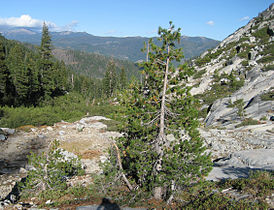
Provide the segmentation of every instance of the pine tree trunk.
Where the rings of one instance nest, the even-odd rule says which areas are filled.
[[[160,128],[158,137],[156,143],[156,151],[158,155],[158,162],[156,166],[156,173],[161,170],[162,166],[163,146],[166,140],[165,131],[165,113],[166,93],[168,80],[169,66],[169,57],[167,57],[166,64],[165,75],[164,80],[164,84],[163,88],[161,104],[160,121]],[[163,194],[163,187],[155,187],[154,190],[154,198],[157,199],[161,199]],[[167,50],[169,56],[169,45]]]

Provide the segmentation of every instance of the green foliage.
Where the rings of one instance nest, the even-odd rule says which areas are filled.
[[[198,113],[196,108],[197,102],[190,94],[190,88],[185,85],[188,77],[192,75],[192,70],[185,64],[179,66],[177,71],[172,62],[173,60],[179,62],[183,57],[182,50],[174,48],[176,43],[180,37],[180,30],[175,30],[172,24],[169,29],[165,29],[159,28],[159,41],[163,44],[159,47],[151,41],[149,43],[150,47],[149,60],[141,64],[147,79],[145,83],[150,92],[147,94],[143,93],[144,85],[137,82],[133,82],[128,89],[120,95],[120,103],[122,107],[121,113],[117,116],[117,120],[121,122],[120,131],[126,134],[117,140],[121,153],[123,166],[128,177],[143,190],[147,192],[152,192],[158,187],[166,189],[166,195],[161,195],[166,198],[180,187],[196,181],[202,178],[211,168],[211,163],[209,155],[203,154],[205,149],[198,133],[197,128],[199,124],[197,120]],[[167,140],[169,134],[174,136],[175,141]],[[174,191],[172,188],[172,183],[176,183]],[[155,148],[162,148],[160,151]],[[159,162],[161,166],[158,169]],[[174,73],[178,71],[178,75]]]
[[[254,36],[255,36],[258,40],[259,38],[261,43],[265,43],[268,42],[269,38],[269,36],[267,32],[268,27],[263,27],[265,28],[260,28],[262,29],[258,30],[251,34]]]
[[[242,36],[239,41],[239,43],[246,42],[244,41],[249,41],[250,38],[248,37]]]
[[[114,117],[114,116],[118,111],[119,113],[120,108],[119,105],[108,104],[100,103],[98,105],[94,105],[90,107],[89,106],[88,112],[90,116],[94,116],[96,115],[110,117],[110,118]]]
[[[220,98],[226,97],[230,95],[234,92],[241,88],[244,84],[244,79],[242,78],[236,78],[236,72],[233,71],[229,74],[224,73],[220,75],[219,76],[218,72],[215,72],[214,77],[213,84],[211,85],[211,89],[206,91],[202,94],[199,94],[196,96],[204,102],[201,103],[210,105],[211,104],[216,100]],[[221,80],[226,80],[228,81],[224,84],[221,84]]]
[[[214,53],[210,52],[212,51],[208,51],[208,53],[202,58],[196,59],[195,62],[197,66],[202,66],[208,63],[213,59],[216,59],[223,51],[223,49],[219,49]]]
[[[246,60],[245,60],[240,63],[244,66],[248,66],[249,62]]]
[[[259,63],[265,63],[263,64],[268,63],[269,63],[274,61],[274,55],[272,54],[273,55],[269,55],[265,56],[258,60]]]
[[[240,43],[241,45],[240,44],[241,50],[242,51],[238,53],[237,56],[240,56],[238,57],[248,59],[248,55],[250,51],[254,46],[249,44],[243,43],[244,44]]]
[[[265,93],[260,96],[261,100],[266,101],[273,101],[274,99],[274,89],[272,88],[267,92]]]
[[[101,122],[106,125],[107,125],[107,131],[118,131],[118,128],[119,122],[118,122],[114,120],[100,120],[100,122]]]
[[[256,172],[251,172],[248,178],[229,179],[216,182],[205,182],[207,183],[193,185],[182,190],[182,192],[176,197],[178,200],[182,200],[184,201],[178,204],[178,209],[243,209],[267,209],[270,207],[266,202],[266,198],[272,194],[273,190],[273,172],[258,171],[254,171]],[[225,192],[221,192],[225,189],[231,189]],[[246,198],[239,199],[244,194]]]
[[[49,151],[43,153],[39,155],[33,153],[28,156],[29,164],[32,168],[32,169],[28,171],[28,175],[25,182],[19,184],[21,189],[23,193],[35,193],[49,189],[54,190],[61,190],[67,188],[66,184],[65,179],[70,176],[81,174],[83,174],[83,170],[81,166],[80,160],[78,158],[66,157],[65,156],[62,150],[58,148],[59,142],[55,140],[50,145]]]
[[[269,65],[265,66],[262,70],[264,72],[270,71],[274,71],[274,65]]]
[[[126,71],[125,73],[125,68],[122,68],[121,71],[120,75],[119,88],[121,90],[125,89],[127,86],[127,82],[128,84],[127,80]]]
[[[0,127],[5,127],[16,128],[20,126],[29,125],[37,126],[46,125],[51,125],[62,120],[68,121],[72,122],[78,120],[86,114],[92,108],[87,106],[84,98],[75,93],[71,93],[64,96],[55,98],[54,100],[49,100],[47,103],[40,107],[17,107],[15,108],[6,106],[1,108],[0,109],[3,115],[0,119]]]
[[[53,63],[52,58],[53,58],[52,54],[51,37],[50,37],[47,25],[44,22],[42,33],[41,45],[39,50],[40,53],[39,70],[40,75],[41,79],[41,86],[43,95],[46,99],[50,96],[52,91],[54,90],[53,77]]]
[[[265,116],[263,116],[259,119],[265,121],[267,120],[267,117]]]
[[[0,77],[0,95],[1,97],[0,106],[13,106],[17,107],[22,105],[27,106],[36,106],[43,100],[63,95],[70,90],[69,74],[63,62],[58,62],[54,60],[51,54],[51,41],[47,27],[44,24],[41,45],[38,55],[37,50],[31,50],[22,44],[12,41],[7,40],[2,36],[0,40],[0,70],[1,68]]]
[[[203,108],[205,109],[200,110],[198,116],[200,118],[206,118],[207,114],[207,108]]]
[[[224,184],[225,187],[230,187],[230,186],[239,191],[242,191],[251,195],[258,198],[265,198],[268,196],[270,196],[274,187],[273,172],[261,171],[255,171],[250,174],[248,179],[246,178],[241,178],[233,180],[227,180]]]
[[[111,60],[108,64],[106,73],[105,74],[104,78],[102,82],[103,82],[103,86],[104,94],[108,97],[112,97],[116,89],[118,89],[118,87],[117,80],[118,80],[116,71],[115,67],[115,63],[112,61]]]
[[[255,120],[251,118],[246,118],[248,119],[244,119],[244,121],[234,127],[237,128],[244,126],[253,125],[258,125],[259,123],[259,121],[257,120]]]
[[[107,69],[109,61],[113,61],[115,64],[115,68],[118,73],[122,72],[123,68],[128,80],[132,77],[140,78],[139,69],[137,65],[132,62],[128,60],[121,60],[110,57],[105,56],[97,53],[90,53],[83,51],[72,50],[68,50],[54,49],[54,56],[58,59],[64,61],[70,69],[74,72],[78,74],[84,75],[91,78],[102,79]]]
[[[206,69],[202,69],[204,70],[198,71],[193,75],[193,79],[197,79],[202,77],[206,72]]]
[[[0,41],[0,99],[1,97],[0,105],[6,105],[4,104],[11,105],[15,102],[14,101],[15,93],[14,86],[12,82],[11,73],[7,66],[6,60],[7,52],[5,49],[5,46],[2,40],[3,39],[1,35],[0,36],[1,40]]]
[[[238,109],[237,114],[242,118],[244,118],[244,103],[243,99],[239,99],[233,102],[235,103],[228,105],[228,107],[234,107],[232,108],[236,107]]]
[[[270,42],[271,43],[266,43],[264,46],[263,52],[262,50],[259,54],[262,55],[266,55],[271,54],[269,55],[274,55],[274,43]]]

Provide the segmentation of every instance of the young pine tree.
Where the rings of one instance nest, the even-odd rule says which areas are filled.
[[[124,66],[123,68],[122,66],[121,70],[119,84],[119,89],[122,90],[126,88],[127,84],[127,78],[125,70]]]
[[[53,69],[52,52],[51,39],[47,25],[44,23],[42,31],[42,36],[40,48],[40,73],[41,81],[42,93],[45,97],[46,98],[51,95],[52,91],[54,90],[53,73]]]
[[[103,86],[104,92],[107,97],[112,97],[116,88],[117,88],[117,82],[116,67],[114,61],[110,61],[107,66],[107,70],[104,76],[103,81]]]
[[[160,27],[158,32],[161,46],[157,46],[150,40],[149,44],[150,48],[147,61],[142,63],[146,80],[146,87],[139,83],[131,84],[128,91],[124,91],[120,102],[124,109],[118,118],[122,122],[121,131],[125,134],[117,140],[120,148],[123,167],[128,177],[132,178],[138,186],[152,193],[156,199],[172,199],[175,192],[181,187],[199,180],[210,171],[211,167],[210,155],[204,153],[205,148],[197,130],[198,123],[197,119],[198,113],[195,107],[196,101],[190,94],[190,87],[187,86],[187,81],[192,72],[185,63],[177,68],[173,65],[174,61],[179,62],[183,57],[182,49],[176,49],[175,44],[180,41],[180,29],[176,30],[170,21],[170,26],[167,30]],[[146,90],[144,94],[144,87]]]

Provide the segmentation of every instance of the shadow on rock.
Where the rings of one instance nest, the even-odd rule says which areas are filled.
[[[106,198],[104,198],[103,197],[102,202],[97,209],[98,210],[120,210],[120,207],[115,203],[110,202],[110,200]]]
[[[4,148],[2,153],[1,151],[0,158],[0,174],[7,174],[18,173],[20,168],[24,168],[27,163],[28,159],[27,156],[32,152],[36,153],[47,148],[47,139],[43,136],[38,136],[35,138],[29,138],[23,137],[18,135],[10,138],[5,142],[1,142],[0,147]]]

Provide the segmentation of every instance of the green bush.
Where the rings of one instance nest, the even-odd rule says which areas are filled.
[[[274,65],[269,65],[265,66],[262,70],[264,72],[266,72],[272,70],[273,72],[274,68]]]
[[[266,101],[273,101],[274,99],[274,89],[272,88],[271,90],[265,93],[260,96],[261,100]]]
[[[204,70],[198,71],[193,75],[193,79],[197,79],[202,77],[202,74],[203,76],[206,72],[206,69],[202,69]]]
[[[181,200],[181,205],[180,202],[176,209],[268,209],[270,206],[266,202],[266,198],[272,194],[274,185],[273,172],[260,171],[256,171],[250,173],[248,178],[243,178],[222,180],[218,182],[206,182],[202,184],[194,185],[187,187],[182,190],[181,194],[176,197],[177,200]],[[230,189],[230,193],[221,193],[225,189]],[[238,199],[243,195],[247,195],[247,198]]]
[[[61,190],[67,188],[66,184],[65,179],[71,176],[83,174],[83,168],[82,170],[80,159],[71,157],[66,157],[63,152],[64,151],[57,147],[59,146],[59,142],[55,140],[50,145],[49,151],[44,152],[40,155],[32,153],[32,154],[28,156],[29,162],[30,167],[31,165],[31,170],[28,171],[28,175],[25,182],[18,183],[22,192],[22,194],[35,193],[43,191],[50,189],[51,190]]]
[[[248,118],[246,119],[239,124],[234,127],[237,128],[244,126],[253,125],[258,125],[259,123],[259,121],[257,120],[255,120],[251,118]]]
[[[213,53],[210,51],[202,58],[195,59],[197,60],[195,62],[197,66],[202,66],[210,62],[212,59],[216,59],[223,51],[223,49],[219,49],[214,53]]]
[[[205,108],[200,110],[199,109],[198,116],[200,118],[206,118],[207,114],[207,108]]]
[[[0,127],[4,127],[15,128],[26,125],[40,126],[45,125],[51,125],[62,120],[70,122],[73,122],[78,120],[88,113],[92,116],[96,115],[109,116],[117,111],[119,107],[114,105],[109,104],[95,105],[89,105],[88,101],[78,94],[74,93],[71,93],[64,96],[58,97],[45,103],[41,104],[40,107],[22,107],[24,106],[14,108],[5,106],[6,107],[0,107]]]
[[[274,185],[273,172],[261,171],[253,171],[249,174],[249,178],[241,178],[233,180],[227,180],[224,184],[224,188],[231,187],[239,191],[243,191],[257,197],[265,197],[271,195],[272,191],[273,188],[274,190]]]
[[[268,55],[266,56],[265,56],[258,60],[259,63],[269,63],[274,61],[274,55]]]
[[[214,77],[214,82],[211,86],[211,89],[206,91],[202,94],[197,94],[196,97],[197,97],[202,100],[203,100],[203,104],[207,104],[209,105],[213,103],[217,99],[226,97],[230,95],[237,90],[241,88],[244,84],[244,79],[242,78],[239,80],[236,79],[236,73],[232,71],[230,75],[223,73],[225,74],[220,75],[219,76],[217,72],[215,72]],[[225,85],[221,85],[220,83],[221,79],[228,79],[228,83]]]
[[[263,28],[259,30],[258,30],[252,34],[252,35],[261,40],[261,42],[265,43],[268,42],[269,36],[267,32],[267,27],[265,27]]]
[[[245,60],[240,63],[244,66],[248,66],[248,62],[249,61]]]

